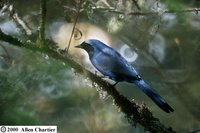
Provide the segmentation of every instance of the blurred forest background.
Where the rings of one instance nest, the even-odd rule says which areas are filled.
[[[133,85],[126,83],[120,83],[116,86],[118,91],[130,99],[134,99],[140,103],[145,102],[156,118],[159,118],[164,125],[170,126],[178,132],[192,132],[200,129],[200,55],[200,0],[130,0],[85,0],[81,2],[77,0],[46,0],[46,17],[46,23],[41,22],[42,17],[40,4],[45,0],[1,0],[0,3],[0,101],[0,125],[9,124],[7,125],[21,124],[26,125],[37,124],[57,124],[59,133],[140,133],[145,132],[142,126],[138,125],[134,126],[130,125],[124,115],[113,103],[112,99],[103,91],[91,83],[86,75],[76,74],[68,64],[57,59],[51,58],[44,53],[21,47],[17,47],[9,43],[2,39],[2,32],[19,40],[33,45],[37,45],[41,43],[39,40],[45,36],[49,40],[45,42],[46,45],[50,40],[56,43],[55,49],[67,49],[70,41],[70,46],[68,51],[70,56],[87,69],[90,67],[87,57],[83,51],[77,51],[73,47],[88,38],[96,38],[105,42],[120,52],[128,61],[134,65],[144,79],[148,81],[159,94],[165,98],[175,111],[171,114],[167,114],[161,110],[146,96]],[[39,33],[43,23],[44,25],[45,34]]]

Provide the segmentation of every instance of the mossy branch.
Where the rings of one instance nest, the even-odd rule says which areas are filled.
[[[11,36],[6,34],[3,32],[2,31],[0,28],[0,40],[3,41],[13,44],[17,45],[18,46],[22,46],[23,44],[21,41]]]
[[[72,67],[76,72],[87,76],[93,82],[94,82],[110,95],[113,99],[115,103],[125,115],[129,122],[133,125],[137,124],[137,123],[141,125],[145,128],[145,130],[149,131],[153,133],[175,133],[175,131],[170,127],[166,127],[161,123],[159,119],[154,117],[148,108],[144,104],[140,104],[134,101],[131,101],[124,96],[119,93],[114,86],[105,81],[100,77],[95,74],[94,74],[87,70],[67,56],[59,53],[55,50],[53,48],[45,49],[40,48],[42,47],[37,47],[37,45],[32,45],[30,48],[30,44],[27,45],[10,36],[5,34],[2,32],[0,32],[0,40],[2,40],[14,45],[27,48],[33,50],[40,51],[47,54],[48,56],[59,60],[66,63]]]

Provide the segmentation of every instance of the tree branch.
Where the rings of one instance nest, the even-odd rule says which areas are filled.
[[[150,15],[159,14],[159,12],[126,12],[128,13],[115,9],[111,8],[107,8],[95,6],[93,6],[92,9],[95,10],[104,11],[105,13],[105,11],[113,13],[121,14],[130,15],[136,15],[141,16]],[[200,10],[200,8],[191,8],[191,9],[175,10],[165,10],[162,12],[161,13],[161,14],[174,13],[179,13],[186,12],[184,13],[189,12],[194,12],[198,14],[198,13]]]
[[[0,40],[11,43],[12,44],[16,44],[18,46],[23,46],[23,43],[19,40],[13,37],[2,32],[1,28],[0,30]]]

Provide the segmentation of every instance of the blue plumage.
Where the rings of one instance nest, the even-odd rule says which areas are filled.
[[[92,39],[90,39],[85,41],[81,44],[75,47],[81,48],[87,51],[88,54],[91,62],[95,67],[98,71],[100,71],[103,75],[108,77],[113,80],[117,83],[121,81],[126,81],[130,83],[134,83],[139,88],[148,96],[162,109],[166,112],[169,113],[174,111],[167,103],[162,97],[155,93],[155,91],[142,79],[141,78],[131,64],[130,64],[116,51],[110,47],[109,47],[102,42],[98,40]]]

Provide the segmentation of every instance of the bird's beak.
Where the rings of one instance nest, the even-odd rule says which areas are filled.
[[[82,47],[81,43],[80,45],[74,46],[77,48],[82,48]]]

